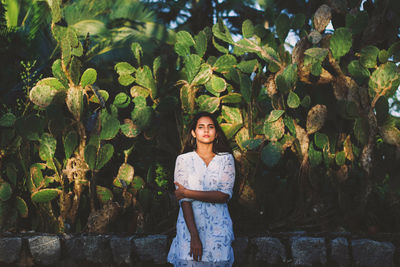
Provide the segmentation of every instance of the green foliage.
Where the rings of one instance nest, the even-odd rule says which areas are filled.
[[[12,189],[10,184],[6,182],[2,182],[0,185],[0,200],[2,201],[6,201],[10,199],[12,193]]]
[[[282,147],[280,143],[275,143],[271,142],[263,148],[261,156],[261,158],[264,164],[271,168],[272,167],[274,167],[279,161],[281,157],[282,151]]]
[[[291,91],[290,91],[288,95],[287,102],[287,103],[290,108],[295,108],[299,107],[300,103],[300,99],[296,93]]]
[[[102,204],[104,204],[110,201],[112,201],[113,197],[112,191],[109,189],[105,187],[100,186],[96,186],[96,190],[97,196],[99,200]]]
[[[304,11],[310,7],[305,2],[292,7],[289,3],[259,3],[265,11],[246,14],[253,7],[243,6],[245,1],[227,1],[215,4],[216,17],[222,17],[224,9],[245,10],[236,21],[228,18],[226,24],[221,20],[209,27],[197,27],[210,20],[190,19],[177,27],[177,33],[165,31],[139,2],[100,0],[95,6],[79,0],[63,5],[58,1],[48,2],[53,15],[51,29],[58,50],[53,55],[60,55],[51,66],[52,75],[26,86],[31,103],[0,110],[0,148],[2,160],[0,191],[0,227],[7,219],[11,226],[19,215],[45,227],[54,222],[53,232],[64,232],[64,222],[71,223],[72,231],[80,231],[80,223],[87,221],[87,216],[110,201],[119,202],[121,209],[117,224],[123,223],[128,215],[137,216],[128,220],[143,222],[157,232],[163,231],[170,224],[166,218],[171,210],[168,191],[171,186],[172,161],[179,152],[191,118],[197,111],[208,111],[215,114],[238,160],[238,180],[244,186],[239,197],[249,208],[269,213],[263,225],[272,225],[275,220],[287,221],[288,216],[297,219],[284,227],[301,227],[307,224],[303,216],[318,211],[316,218],[327,218],[318,207],[338,207],[341,214],[347,213],[342,207],[357,206],[351,199],[363,199],[376,203],[361,193],[366,184],[382,184],[374,175],[393,181],[395,174],[387,162],[393,162],[395,148],[400,144],[399,124],[389,113],[388,99],[392,99],[400,83],[398,65],[400,46],[393,34],[389,39],[382,33],[378,39],[370,23],[378,21],[374,11],[359,11],[356,1],[329,3],[321,8],[327,11],[332,9],[335,15],[330,18],[335,29],[324,33],[325,21]],[[285,42],[290,31],[301,39],[291,50]],[[195,5],[190,11],[185,4],[182,8],[197,18]],[[357,196],[346,197],[345,188],[350,188]],[[119,62],[111,75],[109,62]],[[133,232],[144,233],[143,227],[138,224]],[[140,32],[143,28],[147,33],[147,40]],[[14,219],[9,219],[3,214],[14,214]],[[313,21],[312,32],[306,21]],[[239,40],[232,38],[241,33],[243,38]],[[272,203],[281,202],[279,210]],[[336,195],[345,196],[337,201]],[[160,1],[151,5],[163,5]],[[22,198],[31,195],[31,200]]]
[[[70,158],[75,150],[78,144],[78,134],[74,131],[69,131],[65,137],[64,142],[64,146],[65,156],[66,158]]]
[[[360,64],[366,68],[375,68],[377,64],[377,58],[379,53],[379,49],[377,47],[373,46],[367,46],[363,48],[362,49],[360,53]]]
[[[14,124],[16,120],[16,116],[12,113],[7,113],[3,115],[2,115],[0,119],[0,126],[3,127],[12,127]]]
[[[347,54],[352,46],[352,35],[349,29],[347,28],[340,28],[336,29],[330,41],[330,49],[334,58],[338,60],[343,56]]]
[[[60,191],[61,190],[55,189],[43,189],[36,192],[32,193],[31,198],[33,202],[41,203],[48,202],[52,201],[54,199],[59,195]]]
[[[86,70],[85,71],[82,75],[80,82],[80,85],[83,87],[87,87],[85,86],[94,84],[97,78],[97,71],[92,68],[90,68]]]

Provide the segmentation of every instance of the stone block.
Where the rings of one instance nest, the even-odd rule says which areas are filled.
[[[131,255],[132,249],[132,237],[112,237],[110,240],[110,246],[112,251],[114,262],[118,264],[123,264],[121,263],[130,264],[132,261]]]
[[[333,239],[331,242],[331,255],[332,261],[336,263],[339,267],[347,267],[351,265],[349,250],[349,245],[347,239],[342,237],[338,237],[340,238]]]
[[[327,255],[325,242],[326,241],[322,238],[299,237],[291,239],[291,247],[293,259],[293,265],[296,266],[310,266],[310,267],[314,264],[325,264],[327,261]]]
[[[77,261],[86,259],[85,258],[84,248],[83,250],[84,243],[83,238],[79,236],[77,237],[76,237],[72,235],[64,235],[64,239],[65,249],[63,252],[63,258],[66,258],[72,260],[77,260]]]
[[[257,251],[255,257],[256,261],[263,261],[269,264],[278,264],[284,262],[286,262],[287,258],[286,250],[284,246],[278,238],[266,237],[258,237],[252,239],[251,242],[253,244],[257,247]]]
[[[354,263],[355,266],[370,267],[390,267],[394,266],[393,258],[394,258],[395,247],[392,243],[388,242],[380,242],[372,240],[362,239],[357,240],[352,240],[352,248]]]
[[[19,257],[21,252],[22,244],[22,239],[18,237],[3,237],[1,238],[0,239],[0,262],[7,263],[9,264],[15,262]]]
[[[82,236],[76,237],[66,238],[65,242],[66,252],[65,256],[78,261],[85,260],[95,263],[102,263],[100,264],[108,263],[112,261],[112,253],[110,249],[109,242],[109,236],[99,235],[97,236]]]
[[[245,264],[246,260],[247,251],[248,243],[248,237],[238,237],[232,242],[232,246],[234,253],[234,258],[235,264],[239,266],[243,266]]]
[[[134,252],[141,261],[152,261],[157,264],[165,264],[167,257],[167,236],[163,235],[150,235],[145,237],[135,238],[132,239]]]
[[[36,262],[41,264],[48,265],[56,263],[60,259],[61,253],[61,245],[60,240],[58,236],[36,236],[28,238],[29,247],[31,254]]]

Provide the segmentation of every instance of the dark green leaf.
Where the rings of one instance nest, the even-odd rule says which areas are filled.
[[[308,154],[311,166],[314,167],[318,166],[322,161],[322,152],[319,151],[314,149],[314,146],[312,142],[309,146]]]
[[[276,21],[276,30],[281,43],[284,43],[285,40],[289,31],[291,24],[291,22],[289,18],[285,13],[281,13],[278,17]]]
[[[122,75],[118,77],[118,81],[121,85],[126,86],[130,85],[131,84],[135,81],[135,78],[129,74],[125,74],[123,75]]]
[[[102,119],[101,126],[100,139],[105,140],[110,140],[114,138],[117,134],[120,128],[120,124],[118,119],[113,116],[110,116],[103,120]]]
[[[212,41],[212,42],[215,48],[220,52],[224,54],[230,53],[229,52],[228,48],[227,48],[224,46],[219,44],[215,38],[213,36]]]
[[[8,163],[6,166],[6,175],[9,182],[14,186],[16,185],[17,181],[17,171],[16,167],[14,163]]]
[[[22,218],[27,218],[28,216],[28,207],[26,203],[21,197],[17,196],[15,200],[15,206],[19,214]]]
[[[131,44],[131,51],[132,51],[139,66],[141,66],[141,61],[142,55],[143,53],[142,48],[140,44],[136,42],[135,42]]]
[[[0,126],[3,127],[12,127],[14,124],[16,120],[16,116],[12,113],[5,113],[0,119]]]
[[[236,59],[234,56],[230,55],[224,55],[220,57],[219,57],[213,66],[215,69],[215,71],[220,73],[229,71],[232,68],[237,64]]]
[[[134,189],[139,190],[143,188],[145,184],[145,181],[139,176],[135,176],[133,179],[132,185]]]
[[[390,62],[381,65],[373,72],[369,81],[369,87],[373,89],[376,93],[383,94],[388,97],[390,97],[394,94],[400,83],[400,73],[395,63]]]
[[[32,193],[31,198],[33,202],[41,203],[48,202],[49,202],[58,196],[60,192],[60,190],[56,189],[43,189],[36,192]]]
[[[95,168],[98,170],[102,169],[105,164],[111,159],[114,153],[114,148],[112,144],[106,144],[100,148],[96,161]]]
[[[190,47],[195,45],[195,42],[190,33],[186,31],[179,31],[176,35],[176,39],[177,43],[180,43],[187,47]]]
[[[363,145],[364,145],[367,143],[369,134],[369,127],[368,123],[365,119],[361,118],[357,118],[355,121],[354,126],[353,128],[356,139]]]
[[[179,56],[184,57],[185,57],[190,54],[190,47],[188,47],[181,43],[175,43],[174,48],[175,51]]]
[[[212,69],[210,65],[206,63],[203,63],[201,66],[199,71],[195,77],[192,82],[192,85],[203,85],[207,83],[210,79],[211,76],[212,78]]]
[[[283,137],[285,130],[284,123],[282,118],[279,118],[279,119],[273,122],[269,122],[267,118],[264,123],[264,129],[263,127],[264,134],[267,140],[273,141],[277,141]]]
[[[229,93],[229,94],[222,96],[221,99],[222,103],[231,104],[240,103],[242,100],[242,96],[240,94],[236,93]]]
[[[250,79],[247,75],[243,74],[240,74],[240,91],[242,96],[247,103],[249,103],[251,102],[252,90],[252,83]]]
[[[96,189],[97,197],[102,204],[104,204],[113,199],[113,195],[111,190],[105,187],[100,186],[96,186]]]
[[[311,97],[308,95],[307,95],[302,99],[301,104],[301,106],[305,108],[309,108],[309,107],[311,103]]]
[[[212,75],[211,80],[210,80],[213,91],[220,93],[226,90],[227,85],[226,81],[224,79],[214,75]]]
[[[381,49],[378,55],[379,62],[382,64],[384,64],[388,61],[389,55],[388,51],[384,49],[382,51]]]
[[[243,122],[241,111],[240,109],[236,107],[232,107],[224,105],[222,107],[222,115],[226,122],[229,123],[234,124],[238,124]]]
[[[358,60],[352,60],[348,66],[348,70],[350,74],[357,82],[361,84],[369,78],[370,74],[369,70],[363,66],[362,66]]]
[[[295,29],[300,29],[304,26],[306,17],[305,16],[303,13],[298,13],[297,15],[296,13],[292,21],[292,25],[291,27]]]
[[[47,133],[45,133],[41,136],[40,141],[39,154],[40,158],[44,161],[52,160],[54,156],[56,148],[57,141],[56,140],[54,137]]]
[[[82,87],[84,87],[88,85],[91,85],[96,81],[97,77],[97,73],[95,69],[91,68],[90,68],[86,70],[82,75],[80,83]]]
[[[377,58],[379,53],[379,49],[376,47],[371,45],[362,48],[360,54],[360,64],[365,67],[368,68],[375,68],[377,64]]]
[[[220,19],[216,24],[213,25],[212,30],[214,36],[221,40],[231,44],[235,43],[234,42],[230,33],[228,29]]]
[[[12,189],[10,184],[6,182],[1,182],[0,187],[0,200],[2,201],[6,201],[11,198],[12,193]]]
[[[70,158],[78,145],[78,135],[75,131],[71,131],[66,134],[64,141],[64,150],[66,159]]]
[[[194,46],[197,54],[201,57],[203,57],[207,49],[207,37],[204,31],[200,31],[195,37],[195,44]]]
[[[129,104],[131,101],[131,100],[127,94],[123,92],[119,92],[115,97],[113,104],[118,108],[126,108]]]
[[[345,152],[343,151],[341,151],[337,153],[335,158],[336,164],[339,166],[343,166],[341,165],[345,164],[346,157],[345,156]]]
[[[89,144],[89,145],[86,146],[85,149],[84,155],[85,161],[88,165],[91,170],[94,170],[95,168],[96,160],[97,150],[97,146]]]
[[[347,28],[340,28],[336,29],[333,35],[330,40],[330,48],[332,52],[333,57],[338,60],[343,56],[348,53],[352,45],[352,35],[349,29]]]
[[[278,120],[284,113],[286,111],[282,110],[272,110],[269,115],[266,121],[267,122],[274,122]]]
[[[116,72],[120,75],[129,75],[135,72],[136,70],[132,65],[126,62],[120,62],[116,64],[114,68]]]
[[[201,65],[202,59],[197,55],[193,54],[188,56],[187,56],[184,61],[184,65],[183,71],[185,74],[187,78],[188,83],[190,84],[199,71]]]
[[[223,123],[221,123],[221,129],[222,129],[224,133],[227,138],[227,139],[231,139],[236,133],[239,129],[241,129],[243,125],[241,123],[237,124]]]
[[[220,102],[219,98],[217,97],[211,97],[207,95],[202,95],[196,99],[199,106],[199,110],[202,111],[206,111],[212,113],[213,113],[218,109]]]
[[[264,147],[261,154],[261,158],[264,164],[271,168],[272,167],[276,165],[279,161],[281,157],[282,152],[282,145],[279,143],[270,142],[269,144]]]
[[[240,62],[237,66],[242,72],[250,74],[251,73],[256,70],[256,66],[258,65],[258,61],[255,59],[247,61],[244,60]]]
[[[157,98],[157,89],[156,84],[154,79],[150,68],[146,65],[147,66],[143,66],[143,68],[138,68],[136,72],[136,83],[145,88],[146,88],[150,89],[151,93],[151,96],[153,99]]]
[[[322,133],[317,132],[315,133],[314,134],[314,142],[316,146],[320,149],[322,149],[327,145],[329,144],[329,139],[327,135]]]
[[[295,109],[293,108],[297,108],[300,104],[300,99],[297,94],[292,91],[290,91],[287,99],[287,103],[289,107]]]
[[[254,28],[253,23],[249,20],[245,20],[242,25],[242,33],[244,38],[251,38],[253,36],[254,32]]]

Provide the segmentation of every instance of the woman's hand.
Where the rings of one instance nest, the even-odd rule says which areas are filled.
[[[174,182],[174,184],[178,187],[175,191],[175,195],[178,201],[184,198],[185,198],[185,194],[184,194],[186,190],[186,188],[184,186],[177,182]]]
[[[190,247],[190,251],[189,255],[192,256],[195,261],[201,261],[202,255],[202,244],[200,238],[197,236],[192,236],[191,238]]]

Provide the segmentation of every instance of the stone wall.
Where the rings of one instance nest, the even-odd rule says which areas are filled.
[[[235,256],[235,266],[338,266],[385,267],[400,266],[400,234],[383,234],[371,237],[361,236],[355,236],[348,233],[326,233],[307,235],[303,232],[269,234],[269,236],[237,237],[233,245]],[[3,234],[0,238],[0,266],[169,266],[166,260],[171,238],[165,235],[131,236],[105,235],[57,235],[35,234],[15,236]]]

